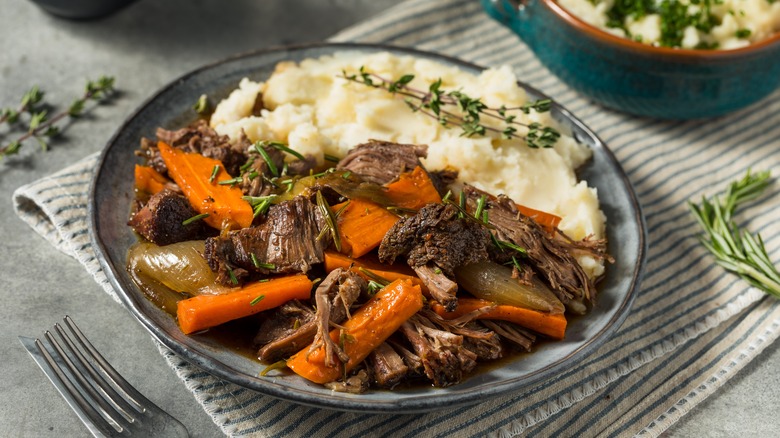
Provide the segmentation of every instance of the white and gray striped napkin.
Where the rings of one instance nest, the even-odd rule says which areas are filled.
[[[549,73],[519,39],[485,15],[475,0],[412,0],[400,4],[380,16],[342,32],[332,39],[339,41],[381,42],[439,52],[487,66],[510,64],[520,79],[556,99],[592,128],[615,153],[634,186],[647,219],[649,248],[648,262],[642,286],[631,313],[617,334],[596,352],[557,377],[527,391],[482,402],[478,405],[418,415],[383,415],[348,413],[311,408],[271,398],[213,377],[178,358],[162,346],[161,352],[212,418],[227,435],[286,436],[479,436],[486,435],[511,436],[522,433],[528,436],[656,436],[717,389],[780,335],[780,304],[717,266],[697,240],[697,228],[685,201],[713,194],[749,169],[780,171],[780,91],[751,107],[728,116],[706,121],[666,122],[627,116],[606,110],[579,96]],[[87,191],[97,157],[92,155],[65,170],[19,189],[14,196],[18,214],[61,250],[80,260],[106,291],[116,297],[96,262],[86,230]],[[737,217],[741,224],[761,233],[771,258],[777,260],[780,247],[780,204],[769,201],[778,197],[778,185],[773,185],[765,196],[747,207],[750,214]]]

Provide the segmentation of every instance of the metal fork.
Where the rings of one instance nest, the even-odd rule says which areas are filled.
[[[45,341],[19,336],[19,340],[89,430],[94,436],[119,437],[135,436],[174,437],[189,437],[186,428],[177,420],[150,401],[129,384],[100,354],[86,338],[70,317],[66,316],[64,320],[70,332],[70,336],[58,323],[53,326],[59,336],[60,342],[47,330],[44,334]],[[81,348],[77,347],[74,337]]]

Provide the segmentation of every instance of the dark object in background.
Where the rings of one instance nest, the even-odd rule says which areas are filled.
[[[136,0],[33,0],[31,1],[49,13],[63,18],[72,19],[96,19],[113,13],[135,1]]]

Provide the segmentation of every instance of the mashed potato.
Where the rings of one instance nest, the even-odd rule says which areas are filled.
[[[596,190],[576,178],[574,171],[591,157],[591,151],[563,133],[553,149],[531,149],[520,139],[501,139],[499,135],[464,137],[458,127],[443,127],[432,118],[411,111],[405,102],[384,90],[375,89],[340,78],[342,71],[357,73],[362,65],[371,72],[393,81],[408,73],[416,77],[409,85],[422,90],[441,77],[444,90],[460,89],[471,97],[478,97],[490,107],[518,107],[527,102],[525,91],[516,85],[516,77],[508,67],[487,70],[478,76],[428,60],[382,53],[367,56],[347,52],[316,59],[303,60],[300,64],[282,62],[264,84],[244,79],[233,93],[218,105],[211,119],[212,126],[220,133],[236,139],[244,132],[252,141],[269,140],[285,142],[298,152],[314,155],[321,164],[326,154],[342,157],[353,147],[370,139],[428,145],[428,155],[423,164],[431,170],[453,167],[459,171],[459,181],[469,183],[494,194],[504,193],[520,204],[559,215],[563,218],[559,228],[575,239],[604,237],[605,218],[599,207]],[[547,113],[531,112],[528,116],[517,110],[518,120],[527,123],[535,122],[560,129]],[[580,262],[593,277],[603,274],[603,264],[584,257]],[[251,111],[258,92],[262,92],[265,107],[260,116],[252,116]]]
[[[559,4],[584,21],[596,27],[619,36],[628,37],[647,44],[689,48],[703,48],[732,49],[739,48],[768,38],[780,30],[780,1],[774,0],[701,0],[697,1],[685,0],[656,0],[648,13],[641,16],[627,14],[620,27],[609,23],[609,13],[620,0],[556,0]],[[712,18],[711,28],[694,26],[691,22],[696,21],[695,14],[706,14],[705,5],[709,5],[709,13]],[[675,34],[677,25],[682,25],[679,36],[663,38],[662,30],[665,26]],[[682,6],[678,9],[669,7],[660,8],[663,3]],[[636,11],[636,4],[629,5],[630,11]]]

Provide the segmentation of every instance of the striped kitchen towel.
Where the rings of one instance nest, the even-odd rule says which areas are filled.
[[[381,415],[337,412],[312,408],[274,399],[220,380],[183,361],[162,346],[159,350],[225,434],[239,436],[494,436],[656,436],[717,389],[780,335],[780,304],[719,267],[697,240],[698,227],[687,209],[687,200],[713,194],[749,169],[780,171],[780,91],[751,107],[725,117],[705,121],[667,122],[633,117],[606,110],[585,99],[552,76],[516,36],[487,17],[475,0],[412,0],[400,4],[380,16],[335,35],[335,41],[379,42],[445,53],[485,66],[511,64],[520,79],[555,98],[593,129],[615,153],[634,186],[647,219],[649,251],[644,279],[631,313],[619,331],[597,351],[558,376],[524,392],[484,401],[478,405],[416,415]],[[85,212],[89,182],[97,159],[93,155],[71,167],[18,190],[14,200],[19,215],[61,250],[80,260],[107,292],[115,296],[95,260],[86,231]],[[780,244],[780,206],[776,201],[779,188],[775,183],[765,195],[745,208],[750,213],[736,217],[740,224],[761,233],[771,258],[777,261]]]

